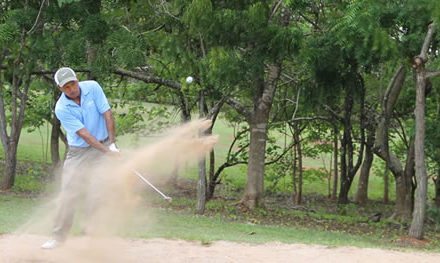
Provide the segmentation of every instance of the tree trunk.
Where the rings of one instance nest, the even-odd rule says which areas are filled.
[[[9,143],[9,146],[6,153],[5,154],[5,161],[4,176],[0,186],[0,190],[7,190],[13,187],[15,181],[16,169],[17,159],[16,155],[17,151],[17,144],[11,143]]]
[[[210,153],[209,163],[209,177],[208,175],[209,180],[207,184],[207,200],[211,200],[214,196],[215,188],[217,184],[215,174],[215,152],[213,149]]]
[[[197,204],[196,213],[199,214],[203,214],[205,209],[206,199],[206,159],[204,156],[199,162],[198,166],[198,170],[199,178],[197,185]],[[200,90],[199,106],[199,110],[200,118],[203,118],[205,114],[204,115],[205,111],[204,104],[205,106],[204,98],[205,100],[203,89],[201,92]],[[200,136],[204,136],[204,132],[200,132]]]
[[[417,66],[416,70],[417,72],[416,108],[415,113],[416,126],[415,137],[415,173],[417,182],[417,186],[415,196],[414,208],[412,221],[409,233],[410,236],[418,239],[423,239],[423,235],[424,221],[426,213],[427,187],[427,175],[426,171],[424,147],[425,133],[425,100],[426,74],[423,61],[420,57],[421,63],[414,62]]]
[[[437,176],[434,180],[435,190],[435,196],[434,200],[435,202],[435,206],[438,208],[440,208],[440,170],[439,168],[437,172]]]
[[[372,149],[371,149],[374,143],[374,132],[369,132],[369,133],[366,144],[365,158],[362,165],[360,173],[357,193],[355,199],[356,202],[361,205],[365,205],[367,203],[368,199],[368,190],[369,176],[374,157],[374,155]]]
[[[246,205],[249,209],[253,209],[259,206],[261,202],[263,196],[264,184],[264,172],[265,154],[267,130],[267,123],[265,122],[255,123],[250,123],[250,135],[249,158],[248,163],[247,182],[244,196],[241,202]]]
[[[302,196],[303,176],[302,157],[302,151],[301,147],[300,134],[299,136],[300,131],[299,129],[295,129],[295,147],[297,148],[296,153],[297,151],[298,171],[297,189],[295,197],[295,204],[299,206],[302,202]]]
[[[354,73],[348,81],[348,85],[346,89],[346,93],[344,105],[344,120],[343,118],[344,132],[341,147],[342,145],[341,159],[344,162],[341,162],[341,187],[338,199],[338,203],[343,204],[347,204],[349,201],[348,196],[354,177],[356,174],[362,163],[364,153],[365,141],[365,86],[363,82],[363,78],[358,73]],[[359,100],[359,150],[357,154],[357,159],[355,164],[354,160],[355,153],[354,153],[353,130],[351,119],[354,103],[355,90],[358,90]]]
[[[412,179],[415,173],[414,166],[414,157],[415,153],[414,143],[414,139],[410,140],[409,148],[407,154],[407,158],[404,170],[400,168],[401,169],[400,173],[395,176],[396,186],[396,199],[395,210],[393,216],[393,218],[406,220],[411,218],[413,207],[413,184]],[[400,170],[395,166],[401,164],[394,155],[390,155],[390,171],[396,170],[394,171]]]
[[[331,198],[334,200],[336,200],[337,196],[338,180],[338,157],[339,159],[338,152],[338,140],[339,131],[337,125],[334,125],[334,130],[333,145],[333,159],[334,163],[333,168],[334,166],[333,181],[333,189]]]
[[[349,189],[348,185],[350,184],[349,179],[347,175],[348,171],[347,170],[347,143],[348,145],[347,136],[347,130],[345,123],[344,126],[343,136],[341,140],[341,149],[340,160],[341,158],[340,164],[341,166],[340,171],[340,189],[338,197],[338,203],[344,204],[348,203],[348,189]]]
[[[397,157],[396,155],[389,151],[388,142],[388,127],[394,107],[397,101],[403,86],[405,80],[406,72],[404,67],[400,66],[395,73],[388,86],[382,100],[382,111],[380,120],[376,130],[376,138],[373,150],[376,155],[386,162],[395,179],[396,185],[396,200],[393,218],[405,220],[411,218],[412,206],[412,183],[411,181],[413,168],[411,166],[413,162],[413,143],[410,142],[404,171],[401,161]]]
[[[56,117],[55,116],[52,120],[51,139],[51,159],[52,165],[53,167],[57,166],[60,161],[59,141],[59,131],[60,123]]]
[[[199,175],[199,179],[197,185],[197,204],[196,213],[199,214],[203,214],[205,210],[206,198],[206,159],[203,157],[199,162],[199,167],[198,171]]]
[[[241,201],[241,203],[250,209],[253,209],[259,206],[262,200],[264,188],[265,154],[267,135],[267,127],[271,108],[276,89],[276,83],[279,78],[281,70],[281,64],[272,64],[267,66],[267,81],[257,80],[257,89],[262,91],[256,93],[254,100],[254,109],[252,113],[248,118],[250,130],[250,139],[248,164],[247,181],[244,195]]]
[[[390,171],[387,165],[385,163],[384,174],[384,189],[383,202],[386,204],[390,203],[389,202],[389,171]]]
[[[295,204],[296,197],[298,189],[298,185],[297,180],[298,182],[297,176],[298,178],[297,173],[298,169],[296,168],[298,167],[297,162],[297,147],[295,146],[293,147],[292,148],[292,196],[291,194],[292,199],[292,203]],[[293,135],[294,137],[294,134]]]
[[[0,83],[0,136],[5,156],[5,168],[3,178],[0,183],[0,190],[7,190],[13,187],[15,179],[17,156],[17,149],[23,124],[26,106],[31,79],[29,74],[26,74],[23,78],[14,72],[12,77],[11,94],[11,114],[9,126],[10,126],[10,133],[8,136],[8,121],[6,117],[5,100],[2,83]],[[21,85],[23,89],[20,89]]]

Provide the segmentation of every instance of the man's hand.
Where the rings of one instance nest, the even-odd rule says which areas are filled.
[[[120,151],[117,147],[115,143],[113,143],[109,145],[108,148],[109,151],[107,153],[110,157],[114,157],[119,158],[121,157]]]
[[[115,152],[119,153],[120,151],[117,147],[115,143],[113,143],[108,146],[110,147],[108,147],[111,152]]]

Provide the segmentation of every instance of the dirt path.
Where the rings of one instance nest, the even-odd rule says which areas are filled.
[[[440,254],[415,252],[403,252],[377,249],[346,247],[333,248],[324,246],[312,245],[271,243],[256,245],[244,244],[220,241],[207,245],[203,245],[198,242],[191,242],[179,240],[152,239],[148,240],[108,239],[93,239],[85,237],[71,238],[63,247],[51,251],[41,250],[39,246],[46,238],[42,236],[28,235],[7,235],[0,237],[0,262],[10,263],[23,262],[84,262],[88,263],[97,262],[165,262],[169,263],[178,262],[298,262],[345,262],[349,263],[360,262],[400,262],[405,263],[440,262]]]

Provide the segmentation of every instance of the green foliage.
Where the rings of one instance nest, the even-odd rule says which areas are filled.
[[[45,185],[43,179],[46,174],[45,170],[40,166],[36,165],[27,169],[24,174],[23,174],[16,176],[15,181],[13,188],[14,191],[22,193],[40,193],[45,189]]]
[[[44,189],[44,184],[41,183],[40,179],[36,177],[33,175],[28,175],[24,176],[17,176],[15,179],[15,183],[12,189],[17,192],[26,193],[41,193]]]
[[[7,23],[3,23],[5,24],[0,24],[0,44],[5,45],[10,42],[17,37],[19,30],[18,32],[18,28],[15,24]]]
[[[308,182],[311,183],[321,181],[325,181],[328,176],[328,172],[326,171],[322,168],[316,169],[312,168],[310,169],[305,169],[303,172],[303,180]]]
[[[239,54],[235,51],[234,51],[219,47],[220,48],[212,48],[204,59],[202,60],[201,73],[206,76],[207,84],[220,87],[225,86],[234,86],[239,84],[243,79],[240,73],[241,69],[245,66],[244,62],[241,59]]]
[[[172,115],[173,115],[172,111],[168,106],[164,105],[156,105],[149,108],[146,112],[146,122],[148,123],[147,128],[145,131],[147,133],[158,133],[168,128],[173,124],[174,124]]]
[[[98,14],[93,14],[95,15],[88,15],[83,27],[83,31],[86,38],[86,39],[90,40],[91,43],[95,44],[99,44],[105,41],[106,38],[109,33],[109,26],[108,26],[106,21]]]
[[[440,227],[440,208],[435,206],[428,206],[427,209],[427,217],[431,220],[438,226]]]
[[[291,174],[291,168],[292,164],[288,162],[292,160],[286,159],[288,160],[282,160],[276,164],[274,165],[266,166],[265,169],[265,181],[267,182],[266,186],[266,190],[270,193],[276,193],[282,191],[286,191],[285,186],[286,185],[281,182],[285,182],[287,177],[288,179]],[[291,181],[290,179],[289,182]]]
[[[24,126],[28,126],[28,132],[32,131],[42,126],[45,122],[49,122],[52,116],[52,112],[47,109],[53,109],[54,107],[53,94],[55,87],[43,81],[37,80],[32,82],[29,94],[29,98],[27,104],[27,113],[25,116]]]
[[[196,36],[202,32],[198,30],[203,30],[207,25],[211,23],[212,17],[212,13],[213,9],[212,4],[210,0],[194,0],[189,4],[183,17],[183,22],[188,25],[190,34],[192,34]]]
[[[116,126],[118,127],[117,131],[117,135],[120,136],[124,134],[131,133],[138,133],[144,130],[146,126],[144,122],[143,116],[146,111],[145,106],[141,104],[131,104],[126,106],[129,108],[126,112],[118,113],[116,115]],[[121,105],[124,106],[125,104]]]
[[[112,49],[112,57],[114,61],[117,65],[122,67],[131,68],[145,64],[146,59],[144,51],[145,51],[145,45],[142,41],[142,39],[122,28],[120,28],[109,35],[106,44],[106,49]]]
[[[59,6],[62,7],[64,5],[77,2],[79,2],[82,0],[57,0]]]

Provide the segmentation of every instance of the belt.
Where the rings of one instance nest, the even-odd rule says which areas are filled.
[[[108,141],[109,141],[109,137],[108,137],[104,139],[99,141],[100,143],[104,143]]]

